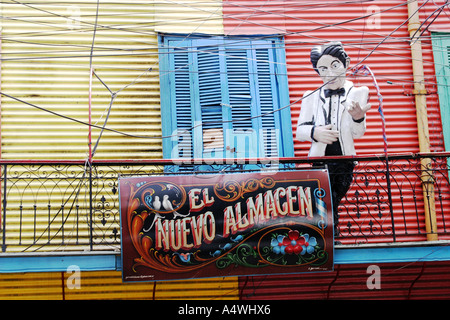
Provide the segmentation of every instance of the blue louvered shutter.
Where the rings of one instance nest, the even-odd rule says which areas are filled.
[[[267,48],[255,49],[256,65],[257,71],[255,77],[256,77],[255,81],[257,86],[258,96],[258,108],[260,111],[261,116],[259,119],[261,145],[263,146],[262,150],[263,154],[260,156],[271,157],[279,156],[278,149],[277,133],[278,129],[275,110],[279,109],[279,105],[277,102],[277,90],[273,90],[272,88],[277,86],[275,78],[274,65],[269,62],[273,61],[273,51]]]
[[[173,118],[172,120],[174,124],[172,133],[173,139],[177,142],[176,147],[172,149],[172,154],[171,158],[184,158],[188,159],[193,158],[194,154],[193,148],[192,129],[194,121],[193,116],[193,105],[191,97],[191,80],[190,63],[188,51],[185,49],[174,49],[173,51],[170,70],[174,70],[170,75],[173,84],[172,99],[174,106]]]
[[[170,146],[175,152],[170,152],[170,157],[203,158],[243,158],[293,156],[293,146],[289,108],[282,108],[283,104],[288,105],[289,99],[287,93],[287,79],[284,63],[279,63],[279,51],[272,40],[248,40],[223,38],[187,39],[166,42],[169,48],[163,56],[168,63],[167,77],[170,81],[162,81],[162,113],[166,117],[164,108],[170,108],[170,126],[172,131],[177,133]],[[168,156],[169,152],[165,149],[164,156]],[[280,74],[279,67],[284,68]]]
[[[230,124],[227,133],[227,138],[228,144],[226,147],[228,158],[254,158],[259,156],[257,135],[258,131],[257,124],[257,120],[258,112],[256,108],[255,99],[256,94],[253,80],[254,74],[252,71],[254,62],[252,60],[252,51],[249,43],[239,43],[239,45],[231,43],[227,46],[226,53],[226,69],[228,88],[229,112]]]
[[[270,40],[263,41],[255,40],[244,43],[240,40],[239,47],[235,44],[228,44],[227,56],[227,70],[230,100],[234,134],[240,144],[233,146],[237,151],[237,157],[272,157],[287,156],[289,152],[283,153],[280,147],[283,140],[280,133],[282,121],[279,114],[283,113],[290,118],[289,110],[278,111],[281,107],[280,92],[280,85],[277,79],[276,69],[275,44]],[[288,103],[286,98],[283,103]],[[288,126],[285,130],[290,131]]]
[[[191,75],[194,79],[194,87],[198,88],[198,99],[197,108],[199,111],[200,117],[195,139],[198,143],[198,156],[202,158],[224,158],[225,141],[224,132],[226,132],[226,116],[223,111],[226,100],[226,75],[223,71],[224,57],[221,52],[222,50],[221,42],[215,41],[196,40],[191,43],[195,49],[194,58],[197,70]]]

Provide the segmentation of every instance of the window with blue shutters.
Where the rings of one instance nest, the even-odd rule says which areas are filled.
[[[179,159],[181,164],[183,159],[226,159],[273,158],[293,156],[293,142],[284,50],[282,39],[277,37],[264,39],[232,37],[202,37],[160,36],[160,59],[161,105],[163,136],[163,150],[164,158]],[[212,160],[210,168],[219,169],[224,165]]]

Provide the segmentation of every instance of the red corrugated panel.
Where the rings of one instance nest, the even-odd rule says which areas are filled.
[[[413,82],[408,30],[406,21],[408,17],[406,1],[393,0],[362,3],[318,1],[255,1],[225,0],[223,9],[225,34],[285,34],[288,71],[292,109],[293,128],[295,129],[300,108],[300,99],[305,91],[313,89],[321,85],[321,81],[312,69],[309,60],[309,52],[313,45],[331,41],[342,41],[352,59],[351,67],[362,61],[369,66],[376,75],[384,100],[390,153],[407,152],[418,152],[418,146],[414,98],[412,94]],[[429,30],[423,34],[423,57],[428,89],[432,94],[428,96],[430,131],[434,152],[443,150],[440,117],[435,86],[433,58]],[[370,79],[349,77],[358,85],[366,85],[370,87],[373,107],[368,116],[367,134],[357,142],[358,154],[374,154],[383,152],[383,142],[380,133],[380,118],[375,107],[377,104],[376,93]],[[431,15],[424,27],[434,18],[437,6],[442,4],[432,2],[420,9],[420,17],[423,22]],[[445,11],[433,22],[432,29],[450,30],[448,6]],[[296,143],[296,155],[306,155],[309,148],[308,144]],[[378,13],[372,17],[360,18],[374,13]],[[419,7],[424,2],[419,1]]]
[[[428,118],[430,131],[430,138],[432,145],[432,151],[437,151],[444,150],[442,127],[439,102],[437,91],[433,53],[430,30],[437,31],[450,32],[450,9],[446,1],[432,1],[426,3],[420,11],[420,20],[423,25],[421,32],[424,68],[426,82],[426,88],[428,92],[427,99]],[[440,187],[444,197],[436,200],[437,205],[436,209],[437,215],[438,230],[441,231],[450,227],[447,222],[445,226],[444,221],[450,221],[449,198],[450,191],[446,182],[444,186]],[[439,235],[439,240],[450,239],[449,235]],[[448,175],[439,179],[448,179]],[[426,1],[419,1],[420,6]]]
[[[374,273],[368,271],[368,264],[356,265],[337,265],[334,272],[325,273],[256,277],[241,277],[239,281],[240,298],[244,300],[263,300],[268,299],[273,300],[342,299],[387,299],[391,300],[418,299],[450,299],[450,262],[418,262],[416,263],[403,263],[379,264],[380,272],[380,289],[369,289],[367,285],[368,278]],[[369,279],[369,283],[375,283]]]
[[[375,75],[383,97],[384,110],[389,153],[415,153],[419,151],[415,102],[413,91],[413,77],[407,21],[408,17],[407,1],[389,0],[370,2],[291,1],[247,1],[231,0],[223,2],[224,26],[225,34],[267,34],[271,29],[273,34],[283,34],[285,38],[291,109],[295,146],[295,156],[307,156],[310,144],[295,140],[295,133],[301,105],[301,98],[305,91],[317,88],[323,83],[312,68],[309,59],[311,48],[315,45],[330,41],[342,41],[351,59],[351,67],[361,62],[369,66]],[[425,240],[425,235],[418,235],[417,230],[425,232],[423,203],[414,204],[414,199],[423,200],[420,182],[409,186],[403,183],[393,184],[394,220],[398,233],[396,241],[414,241]],[[431,145],[432,151],[444,151],[439,105],[436,90],[432,50],[429,31],[423,33],[423,58],[428,91],[427,104]],[[365,85],[370,88],[372,109],[367,114],[367,131],[363,138],[356,141],[356,150],[359,155],[370,155],[384,153],[384,146],[376,90],[370,78],[360,76],[356,77],[348,76],[357,86]],[[420,11],[421,22],[430,17],[424,27],[435,18],[433,13],[441,3],[435,1],[427,3]],[[450,30],[448,6],[433,22],[433,26],[443,29]],[[377,237],[366,238],[360,241],[378,242],[392,241],[392,237],[381,234]],[[342,212],[340,224],[346,225],[350,221],[356,221],[354,214]],[[438,207],[438,225],[442,228],[442,215],[450,210],[442,210]],[[356,237],[346,238],[343,231],[343,243],[359,241]],[[347,194],[348,199],[354,198],[356,189],[354,186]],[[443,204],[443,208],[448,208],[448,199],[443,199]],[[417,231],[407,233],[408,226]],[[383,223],[390,223],[390,218],[386,217]],[[280,31],[279,26],[284,26],[286,32]],[[372,17],[360,18],[374,13]],[[419,0],[419,7],[425,2]],[[447,195],[449,190],[443,190]]]
[[[368,14],[369,7],[373,3],[363,4],[351,4],[327,7],[326,11],[322,7],[306,10],[290,11],[290,15],[297,17],[286,21],[288,32],[292,29],[302,31],[286,35],[288,72],[291,91],[291,101],[296,102],[306,90],[314,89],[322,84],[320,79],[312,69],[309,59],[310,50],[314,45],[330,41],[341,41],[345,46],[347,51],[351,58],[351,67],[365,59],[363,63],[368,65],[375,74],[383,96],[389,152],[418,152],[418,143],[414,97],[405,94],[405,90],[412,87],[412,67],[408,40],[409,36],[406,25],[395,32],[372,53],[373,49],[407,18],[407,4],[389,9],[404,2],[400,1],[377,1],[377,8],[381,13],[377,18],[379,22],[375,29],[368,29],[374,27],[367,19],[357,19]],[[357,85],[367,85],[370,89],[372,107],[367,117],[367,131],[364,137],[356,141],[356,147],[358,154],[378,154],[383,152],[383,140],[381,132],[381,119],[376,107],[378,103],[376,91],[369,77],[348,77]],[[301,102],[292,105],[293,128],[296,128]],[[296,143],[296,155],[306,155],[309,149],[309,144]],[[296,65],[295,70],[290,69],[292,60]],[[332,27],[324,26],[336,25]]]

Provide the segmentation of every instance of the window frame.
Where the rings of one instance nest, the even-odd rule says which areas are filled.
[[[188,48],[188,55],[190,91],[190,99],[196,105],[191,105],[191,110],[195,120],[193,125],[192,135],[186,135],[186,144],[191,138],[192,150],[191,154],[194,159],[234,158],[225,147],[232,138],[227,136],[230,128],[229,124],[232,120],[231,111],[222,111],[223,119],[224,147],[219,156],[215,154],[211,157],[205,157],[203,142],[204,135],[202,130],[203,124],[197,123],[201,116],[201,107],[198,103],[200,91],[196,90],[199,70],[194,61],[198,61],[196,56],[202,50],[193,50],[199,45],[216,44],[220,46],[218,57],[221,64],[225,63],[226,54],[221,54],[220,50],[225,50],[232,44],[252,55],[248,60],[248,68],[252,94],[259,101],[251,101],[253,109],[257,105],[258,110],[253,110],[257,117],[251,119],[253,130],[261,129],[261,115],[273,113],[275,130],[278,130],[276,137],[277,151],[277,157],[294,157],[294,145],[292,131],[292,125],[284,43],[283,37],[277,36],[251,37],[233,36],[229,37],[223,36],[208,36],[169,34],[159,34],[160,82],[162,131],[163,139],[163,158],[168,159],[177,159],[181,160],[190,158],[180,157],[180,139],[172,134],[177,130],[176,123],[176,100],[173,79],[174,62],[177,46],[170,45],[179,41],[181,48]],[[262,113],[259,88],[255,84],[260,76],[256,69],[258,61],[256,56],[257,50],[266,46],[269,58],[271,98],[274,103],[273,111]],[[223,108],[230,104],[229,99],[228,86],[230,82],[228,70],[226,74],[220,73],[221,89]],[[235,159],[265,157],[259,150],[256,156],[246,149],[244,156],[234,157]],[[256,149],[260,146],[262,137],[256,136]],[[255,142],[250,142],[244,146],[251,147]],[[247,140],[233,138],[242,142]],[[238,46],[241,41],[242,46]]]

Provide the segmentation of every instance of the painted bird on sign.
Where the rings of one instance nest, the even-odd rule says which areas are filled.
[[[143,198],[144,198],[144,202],[154,215],[153,220],[151,224],[148,228],[144,226],[143,231],[147,232],[151,230],[157,220],[167,218],[169,214],[173,214],[172,218],[175,219],[178,217],[186,217],[190,215],[190,211],[186,214],[182,214],[177,211],[181,205],[184,201],[180,191],[180,188],[172,184],[157,183],[154,185],[146,186],[148,191]]]
[[[174,209],[171,202],[170,203],[169,197],[168,195],[164,195],[163,198],[162,205],[165,210],[169,212],[173,212],[173,218],[180,217],[185,217],[189,216],[190,213],[189,213],[185,215],[179,213],[175,210]]]
[[[153,209],[157,210],[159,211],[161,207],[161,202],[159,198],[159,196],[155,196],[155,200],[152,205],[153,205]]]

